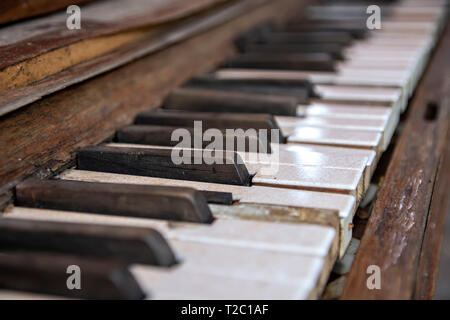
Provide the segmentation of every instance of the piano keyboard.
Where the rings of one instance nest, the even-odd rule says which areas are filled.
[[[236,40],[237,54],[212,71],[194,78],[169,94],[160,109],[144,111],[136,116],[134,123],[117,131],[113,141],[77,150],[77,165],[48,180],[29,179],[16,186],[16,203],[0,218],[0,298],[11,298],[154,299],[319,299],[335,262],[343,258],[352,238],[353,218],[368,189],[379,159],[388,146],[440,33],[445,15],[445,1],[405,0],[382,6],[382,30],[370,30],[365,26],[367,1],[346,2],[337,1],[310,6],[305,19],[292,21],[282,28],[268,24],[255,28]],[[220,156],[224,163],[203,163],[214,158],[203,144],[190,147],[178,147],[170,137],[178,127],[194,133],[194,121],[202,121],[202,129],[280,130],[280,137],[272,136],[262,150],[250,150],[246,146],[238,146]],[[83,276],[83,290],[67,290],[65,269],[70,265],[80,266]],[[188,152],[191,164],[175,164],[170,157],[175,152]]]

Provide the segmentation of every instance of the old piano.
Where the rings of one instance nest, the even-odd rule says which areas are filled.
[[[66,1],[23,0],[0,2],[0,299],[8,299],[304,299],[418,299],[449,298],[449,164],[450,38],[446,0],[349,1],[247,0],[76,0]],[[73,277],[81,270],[81,281]]]

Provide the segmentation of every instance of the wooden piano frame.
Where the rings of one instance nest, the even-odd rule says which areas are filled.
[[[450,141],[448,134],[448,123],[450,111],[450,65],[448,57],[450,50],[450,26],[447,24],[426,71],[411,101],[407,112],[403,117],[401,132],[397,137],[386,172],[343,293],[342,299],[431,299],[436,286],[440,253],[443,240],[443,229],[449,210]],[[92,79],[53,94],[0,118],[0,210],[5,208],[14,200],[13,187],[28,175],[50,176],[74,164],[74,152],[77,148],[101,142],[113,134],[116,129],[130,123],[137,113],[151,107],[157,107],[166,94],[193,76],[213,67],[226,57],[234,53],[232,41],[236,35],[270,18],[280,23],[300,7],[297,0],[280,0],[267,3],[253,11],[213,29]],[[369,290],[366,285],[367,275],[366,270],[369,265],[380,266],[382,281],[380,290]]]

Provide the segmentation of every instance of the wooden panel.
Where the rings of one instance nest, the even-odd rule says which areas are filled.
[[[106,1],[99,1],[82,8],[82,28],[78,30],[69,30],[66,25],[67,14],[65,10],[54,15],[31,20],[5,27],[0,30],[2,41],[0,48],[0,68],[2,69],[8,66],[71,43],[101,35],[116,33],[128,29],[159,24],[181,18],[205,9],[224,0],[195,0],[186,2],[182,0],[158,0],[154,1],[140,0],[110,0]]]
[[[21,19],[33,17],[53,12],[58,10],[63,9],[71,5],[79,5],[94,1],[96,0],[18,0],[3,0],[0,4],[0,24],[5,23],[16,21]]]
[[[449,265],[443,264],[445,259],[444,250],[448,251],[450,232],[449,224],[450,220],[450,198],[448,193],[450,189],[450,136],[447,131],[446,153],[440,158],[439,167],[436,176],[436,181],[433,190],[432,198],[422,246],[414,296],[415,299],[433,299],[435,293],[437,288],[446,288],[446,292],[447,296],[435,297],[439,299],[446,299],[450,298],[448,289],[450,284],[449,279]],[[442,274],[441,278],[438,277]]]
[[[116,129],[132,122],[134,116],[139,112],[158,105],[163,97],[175,87],[181,84],[194,75],[206,71],[234,51],[232,41],[236,34],[273,15],[274,10],[278,13],[276,19],[280,20],[293,13],[299,6],[297,1],[286,0],[273,2],[250,13],[184,42],[105,74],[31,104],[23,109],[0,118],[0,186],[21,179],[31,174],[38,173],[43,177],[68,164],[74,157],[74,150],[80,147],[98,143],[113,134]]]
[[[419,264],[419,260],[437,168],[447,140],[449,110],[448,95],[450,91],[448,53],[450,49],[450,30],[448,26],[436,53],[431,60],[431,64],[413,99],[403,132],[394,151],[393,157],[387,170],[385,180],[379,193],[343,294],[342,299],[408,299],[413,298]],[[378,265],[381,271],[381,290],[369,290],[366,285],[367,277],[366,270],[369,265]]]
[[[232,2],[229,6],[211,9],[190,17],[156,27],[152,26],[142,27],[113,34],[102,35],[82,40],[37,56],[33,56],[28,59],[5,68],[0,73],[0,88],[5,89],[0,98],[0,115],[4,114],[37,100],[46,95],[110,70],[167,46],[178,42],[203,31],[208,30],[240,15],[255,7],[263,0],[248,0],[244,2]],[[32,41],[26,39],[28,51],[33,49]],[[71,35],[78,34],[69,29]],[[65,19],[59,23],[64,26]],[[71,39],[69,37],[65,37],[61,40]],[[39,50],[45,46],[38,46]],[[57,34],[58,38],[61,32]]]

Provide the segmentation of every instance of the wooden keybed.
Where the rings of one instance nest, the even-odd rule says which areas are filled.
[[[271,41],[287,41],[279,26],[265,25],[239,40],[243,51],[224,61],[233,48],[232,40],[245,29],[266,20],[280,4],[268,3],[248,14],[155,54],[31,104],[2,118],[4,143],[14,136],[32,136],[18,140],[19,149],[8,148],[2,175],[4,218],[0,225],[5,235],[2,249],[23,248],[33,251],[59,252],[63,261],[73,255],[92,273],[93,281],[105,281],[95,271],[104,261],[84,261],[80,256],[125,256],[131,241],[144,241],[140,255],[155,258],[143,261],[131,255],[125,262],[111,261],[112,273],[121,270],[125,282],[104,284],[113,298],[117,289],[120,298],[137,298],[147,294],[156,299],[203,298],[292,299],[320,298],[335,261],[344,258],[353,234],[355,212],[369,190],[372,176],[383,174],[383,152],[392,156],[341,298],[431,298],[436,281],[439,250],[425,249],[439,247],[442,239],[428,230],[429,222],[443,221],[448,203],[431,197],[433,182],[445,151],[448,111],[444,61],[448,43],[447,28],[424,79],[407,110],[408,100],[415,91],[433,47],[446,23],[444,11],[415,16],[410,10],[392,9],[392,15],[386,17],[387,32],[356,41],[343,51],[332,47],[333,55],[322,53],[329,48],[309,46],[306,53],[285,53],[300,48],[269,46],[263,36],[273,34]],[[236,150],[227,166],[169,166],[173,146],[168,139],[175,128],[191,128],[194,120],[202,120],[206,128],[236,128],[281,129],[281,140],[271,140],[270,149],[280,151],[276,174],[263,174],[271,162],[248,160],[248,150]],[[46,243],[48,230],[60,230],[60,237],[82,237],[85,224],[98,227],[98,241],[108,242],[114,228],[123,229],[122,246],[126,250],[118,253],[80,251],[67,240],[55,247]],[[371,264],[380,265],[383,273],[383,289],[373,291],[366,287],[366,267]],[[323,28],[319,23],[306,24],[298,18],[283,31],[295,33]],[[20,253],[1,256],[6,271],[15,274],[11,266],[24,264]],[[58,295],[71,295],[64,289],[38,282],[35,288]],[[403,22],[405,18],[432,21],[415,27]],[[95,287],[80,293],[82,298],[98,298]],[[41,122],[48,117],[29,117],[54,112],[46,129]],[[416,145],[422,145],[424,154],[433,153],[430,157],[416,157]],[[137,228],[143,232],[140,239],[129,238],[133,231],[126,228]],[[163,269],[177,262],[172,249],[186,260],[169,269]],[[382,249],[387,246],[399,254],[396,260]],[[402,112],[403,133],[394,133]],[[444,179],[437,182],[435,188],[445,195]],[[23,179],[35,173],[46,181]],[[326,12],[327,6],[311,9],[311,13]],[[36,270],[24,269],[33,282]],[[431,93],[438,82],[441,89],[432,99]],[[3,286],[10,289],[14,282],[2,279]],[[72,106],[67,104],[78,95],[84,96]],[[37,154],[34,142],[48,152]],[[410,38],[410,28],[423,35]],[[358,37],[361,30],[352,26],[351,33]],[[381,57],[387,52],[404,58]],[[214,52],[211,61],[198,61],[200,57],[209,57]],[[145,111],[150,107],[163,106],[159,111]],[[194,288],[206,283],[215,283],[200,290]],[[39,254],[30,253],[29,259],[40,259]],[[408,278],[398,278],[406,270],[410,271]],[[418,218],[404,222],[412,212]],[[36,134],[49,136],[44,143]],[[42,255],[42,267],[50,257]],[[13,297],[10,292],[3,292],[4,298]],[[120,290],[129,283],[130,291]],[[34,222],[38,227],[31,237]],[[406,41],[395,47],[394,41]],[[398,243],[400,235],[407,243]],[[6,163],[12,156],[18,160]],[[263,90],[271,90],[270,98]]]

